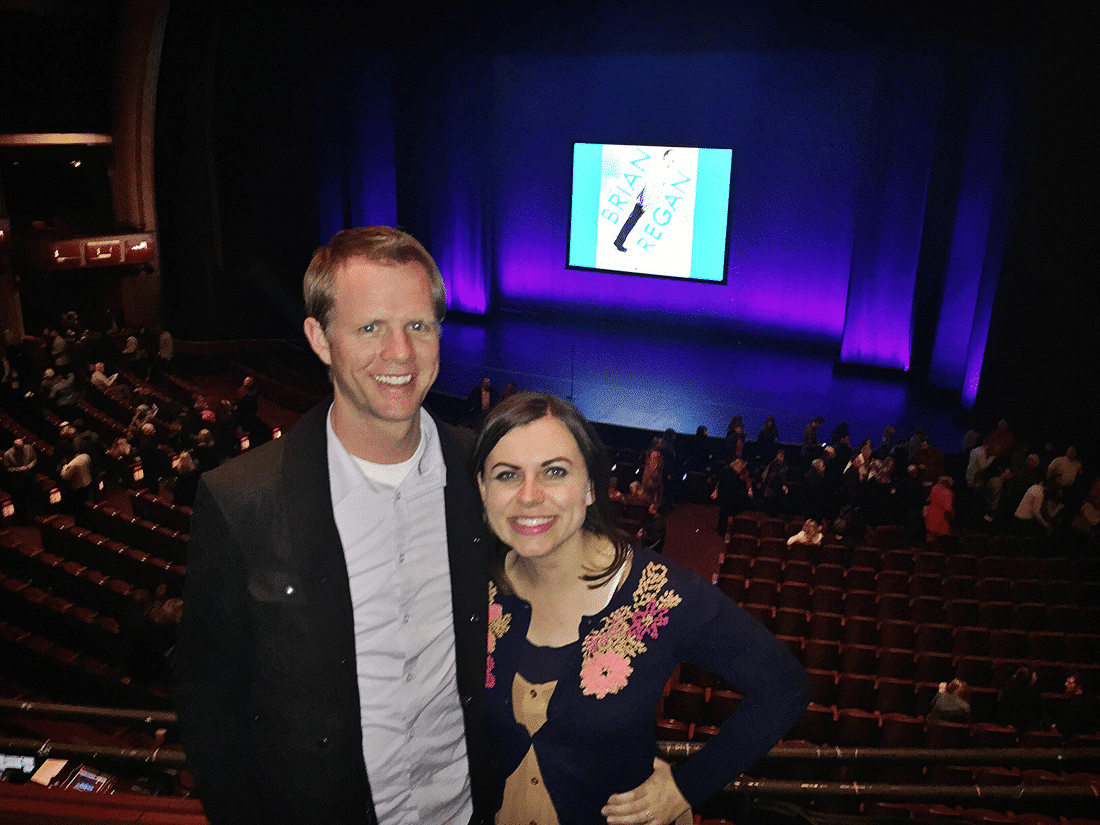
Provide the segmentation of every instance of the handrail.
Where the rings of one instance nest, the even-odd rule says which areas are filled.
[[[723,792],[759,797],[805,798],[816,797],[882,799],[913,801],[929,800],[934,802],[970,800],[995,801],[1013,801],[1026,800],[1043,801],[1096,799],[1100,793],[1096,785],[945,785],[838,782],[804,782],[796,780],[769,780],[738,780],[726,786]]]
[[[800,761],[821,760],[833,762],[861,762],[866,761],[899,763],[991,765],[996,764],[1034,764],[1095,762],[1100,764],[1100,748],[908,748],[880,748],[816,746],[811,747],[778,745],[762,759],[785,761]],[[681,761],[691,756],[703,746],[699,743],[661,742],[657,744],[661,753],[673,761]]]
[[[0,739],[0,752],[16,755],[35,756],[42,758],[58,758],[78,760],[100,760],[112,762],[139,762],[161,768],[174,768],[181,769],[185,767],[186,759],[184,752],[176,748],[158,748],[154,750],[148,749],[65,743],[56,743],[51,740],[40,740],[25,738],[6,737]]]
[[[129,724],[154,725],[167,728],[177,724],[177,715],[169,711],[155,710],[128,709],[29,701],[0,698],[0,713],[12,713],[56,719],[91,722],[116,722]]]

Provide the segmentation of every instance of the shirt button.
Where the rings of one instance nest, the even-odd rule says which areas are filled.
[[[399,562],[404,562],[405,558],[405,553],[400,553],[398,559],[399,557]]]
[[[285,593],[289,596],[294,594],[295,590],[296,589],[292,586],[287,586],[285,589]]]
[[[405,681],[407,682],[411,682],[413,677],[413,674],[409,673],[407,673],[405,677]]]
[[[322,748],[327,748],[330,742],[329,737],[324,737],[317,741],[317,747]]]
[[[410,620],[410,616],[407,614],[405,614],[402,619],[403,623],[407,624]]]
[[[480,618],[478,614],[474,614],[470,616],[469,620],[474,623],[478,622]]]

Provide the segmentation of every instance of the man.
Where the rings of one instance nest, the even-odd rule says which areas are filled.
[[[1075,447],[1070,446],[1063,455],[1055,458],[1050,462],[1047,472],[1047,478],[1055,483],[1060,489],[1065,490],[1073,486],[1082,470],[1082,463],[1078,460]]]
[[[614,242],[615,248],[621,252],[626,252],[625,243],[630,233],[645,211],[652,211],[655,205],[659,204],[670,181],[672,167],[674,160],[672,150],[668,149],[662,156],[662,166],[658,168],[647,178],[637,196],[632,210],[620,230]]]
[[[119,375],[116,373],[108,377],[105,372],[105,364],[102,362],[98,362],[93,365],[90,380],[90,384],[97,389],[106,392],[109,388],[113,386]]]
[[[16,438],[10,448],[2,454],[2,463],[5,473],[5,485],[14,498],[18,513],[22,517],[26,516],[32,501],[33,484],[38,460],[37,453],[32,444],[26,444],[22,438]]]
[[[440,322],[445,312],[445,294],[437,266],[418,241],[392,228],[376,227],[341,231],[313,257],[304,279],[309,344],[330,370],[335,398],[308,412],[288,434],[203,476],[196,499],[174,687],[183,743],[200,798],[212,825],[248,823],[462,823],[482,820],[487,756],[481,721],[487,627],[486,566],[480,501],[465,468],[471,442],[421,409],[438,371]]]

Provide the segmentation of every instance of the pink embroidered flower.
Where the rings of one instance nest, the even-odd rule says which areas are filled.
[[[487,657],[486,685],[486,689],[492,689],[495,685],[495,676],[493,672],[495,662],[491,655]]]
[[[654,640],[658,637],[657,628],[668,624],[668,608],[658,608],[656,600],[651,598],[644,609],[634,611],[630,628],[630,633],[635,639],[642,640],[649,634]]]
[[[501,605],[494,602],[489,605],[488,619],[491,624],[502,616],[503,610]]]
[[[594,695],[602,700],[608,693],[616,693],[625,686],[633,669],[626,658],[617,653],[607,652],[588,658],[582,666],[581,678],[582,692],[586,695]]]

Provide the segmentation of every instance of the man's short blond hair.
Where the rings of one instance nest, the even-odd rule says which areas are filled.
[[[314,253],[303,280],[303,294],[307,315],[316,319],[323,330],[327,330],[334,303],[334,287],[336,274],[354,257],[376,262],[399,264],[414,262],[422,265],[428,276],[436,321],[442,321],[446,311],[446,292],[438,266],[422,244],[410,235],[398,229],[382,226],[374,226],[342,230]]]

